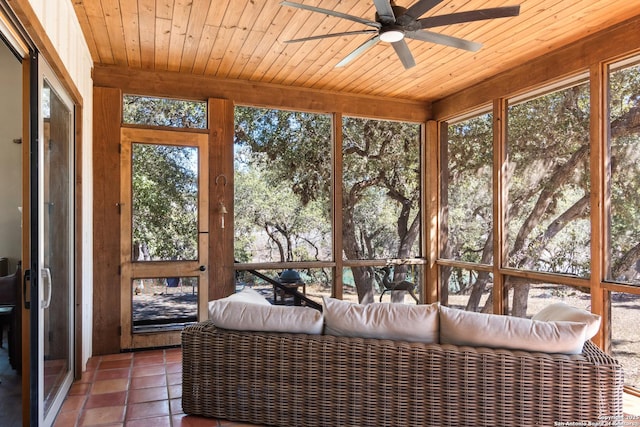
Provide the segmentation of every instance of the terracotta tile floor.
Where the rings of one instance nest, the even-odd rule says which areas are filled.
[[[53,427],[79,427],[89,426],[112,427],[211,427],[248,427],[252,425],[208,418],[189,416],[182,412],[181,399],[181,348],[145,351],[92,357],[87,365],[87,370],[79,381],[74,382]],[[625,414],[640,416],[640,399],[625,393]],[[6,414],[2,421],[7,421]],[[14,425],[19,425],[19,419]]]
[[[82,378],[74,383],[55,421],[54,427],[89,426],[114,427],[120,426],[133,427],[207,427],[212,426],[237,427],[250,425],[226,421],[185,415],[182,411],[181,397],[182,365],[182,357],[181,348],[154,350],[93,357],[88,362],[87,369]]]

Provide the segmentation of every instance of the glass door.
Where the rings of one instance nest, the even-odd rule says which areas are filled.
[[[207,180],[202,172],[206,170],[208,137],[206,133],[130,128],[123,128],[121,134],[121,233],[121,321],[122,329],[121,348],[126,349],[173,345],[180,344],[180,332],[185,325],[207,317],[207,302],[208,202]]]
[[[31,425],[48,426],[52,424],[73,380],[74,355],[73,350],[73,338],[74,240],[74,114],[72,101],[66,94],[46,62],[40,58],[37,62],[37,91],[32,87],[37,94],[37,114],[32,108],[32,116],[37,116],[37,139],[32,141],[31,166],[31,229],[32,233],[31,296],[31,406]]]

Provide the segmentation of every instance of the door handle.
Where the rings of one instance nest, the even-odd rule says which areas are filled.
[[[203,271],[202,272],[206,271],[206,267],[205,265],[201,265],[199,268],[199,271]]]
[[[49,268],[43,268],[41,271],[41,276],[43,280],[43,285],[47,286],[42,290],[46,291],[46,296],[44,301],[41,301],[41,309],[47,309],[50,305],[51,300],[52,286],[51,273]]]
[[[27,282],[30,282],[31,278],[30,277],[30,270],[28,269],[24,271],[23,280],[23,298],[24,308],[28,310],[29,308],[30,310],[30,300],[27,300]]]

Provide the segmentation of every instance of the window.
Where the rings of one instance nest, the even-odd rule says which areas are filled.
[[[505,280],[509,295],[508,301],[513,301],[513,304],[507,308],[506,312],[514,316],[530,318],[544,308],[555,303],[564,303],[568,305],[590,311],[591,305],[591,296],[589,288],[585,288],[565,285],[511,276],[507,276]],[[519,307],[526,307],[526,311],[520,311]],[[518,300],[526,298],[526,302]]]
[[[493,308],[492,297],[493,275],[490,271],[484,270],[474,270],[458,267],[440,266],[441,272],[440,278],[441,282],[440,286],[441,294],[440,302],[444,305],[455,308],[471,311],[493,313]]]
[[[442,147],[441,162],[443,166],[441,194],[441,258],[490,266],[493,262],[493,114],[484,112],[471,117],[451,122],[446,128],[445,143]],[[493,280],[491,273],[485,270],[471,270],[445,265],[440,267],[440,302],[444,304],[473,311],[492,310],[491,303],[488,297]]]
[[[609,125],[611,166],[610,199],[610,244],[609,249],[610,263],[607,274],[608,280],[640,286],[640,134],[637,123],[640,106],[640,65],[636,64],[622,68],[614,67],[609,76]]]
[[[331,286],[336,268],[342,268],[343,296],[366,304],[378,300],[385,290],[384,282],[411,281],[413,293],[420,296],[420,233],[421,127],[415,124],[345,117],[342,122],[342,162],[337,162],[333,147],[333,119],[331,115],[247,107],[235,107],[235,143],[234,147],[235,233],[234,254],[237,262],[247,265],[238,268],[238,286],[264,286],[244,273],[255,263],[267,276],[276,277],[286,268],[296,267],[298,273],[306,278],[306,291],[312,299],[332,294]],[[406,292],[385,292],[395,301],[417,302]],[[334,187],[333,171],[338,169],[340,165],[342,188]],[[342,237],[342,254],[333,246],[333,237],[338,234]],[[333,213],[332,200],[342,200],[342,211]],[[270,272],[263,264],[274,264]]]
[[[328,115],[247,107],[235,107],[234,176],[234,205],[235,220],[234,257],[240,263],[256,263],[274,265],[271,269],[260,268],[258,273],[274,280],[279,280],[292,263],[306,263],[305,267],[296,267],[293,273],[297,278],[295,288],[320,304],[323,296],[331,296],[332,268],[310,268],[309,263],[315,266],[333,261],[332,242],[331,188],[332,182],[332,117]],[[236,287],[249,286],[276,303],[286,303],[290,297],[250,270],[237,270],[236,275]]]
[[[504,146],[496,145],[495,150],[504,149],[504,162],[492,170],[491,141],[501,142],[502,135],[492,136],[491,115],[476,114],[441,124],[442,148],[440,155],[441,166],[439,274],[441,303],[462,309],[489,312],[498,306],[504,314],[521,317],[530,317],[552,303],[561,302],[587,310],[595,309],[603,318],[604,339],[599,335],[594,338],[601,345],[610,345],[611,354],[622,363],[625,373],[625,385],[637,395],[640,384],[640,348],[637,330],[640,302],[640,85],[640,57],[636,56],[611,65],[603,81],[607,88],[608,111],[591,111],[590,86],[597,87],[602,81],[588,82],[581,76],[509,100],[504,112],[502,99],[494,99],[495,125],[503,125],[506,131]],[[591,232],[591,221],[601,221],[599,211],[592,212],[591,198],[599,196],[605,211],[603,233]],[[484,194],[496,204],[505,220],[499,227],[491,223],[501,218],[491,218],[491,203],[481,198]],[[599,128],[605,118],[606,140],[589,141],[593,131]],[[591,145],[606,143],[604,156],[590,156]],[[493,291],[498,285],[504,298],[493,302]],[[495,265],[499,249],[505,249],[502,265]],[[595,158],[603,160],[594,171],[589,170]],[[592,175],[605,185],[592,187]],[[500,183],[491,183],[492,173],[501,178]],[[591,76],[601,78],[593,66]],[[500,194],[491,194],[494,185]],[[498,235],[490,238],[493,229]],[[592,252],[599,254],[592,260]]]
[[[132,143],[132,156],[132,260],[139,261],[198,260],[198,151],[196,147]]]
[[[420,128],[417,124],[345,117],[342,124],[343,141],[342,146],[343,165],[342,182],[342,221],[343,259],[352,267],[346,271],[352,281],[345,281],[345,295],[349,294],[349,287],[352,282],[360,302],[373,302],[384,291],[383,280],[390,282],[406,281],[416,285],[415,292],[420,293],[411,264],[401,260],[420,258],[420,233],[421,229],[420,212],[421,193]],[[379,267],[398,259],[400,263],[389,267],[387,274],[379,268],[359,265],[355,260],[381,260]],[[407,296],[405,292],[392,292],[391,301],[402,302]]]
[[[235,111],[235,154],[234,163],[235,209],[235,235],[234,254],[237,261],[250,263],[267,262],[326,261],[332,260],[331,231],[331,209],[330,198],[332,162],[331,150],[332,116],[307,113],[245,107],[237,107]]]
[[[202,101],[182,100],[131,95],[124,95],[123,100],[123,123],[152,126],[159,126],[181,128],[186,128],[207,129],[207,107],[206,102]]]
[[[612,354],[623,365],[625,376],[625,385],[640,390],[640,344],[637,328],[639,312],[640,292],[636,290],[640,282],[640,130],[637,125],[640,112],[640,65],[637,57],[632,60],[611,66],[609,74],[609,106],[608,123],[609,131],[610,179],[608,192],[610,209],[609,214],[609,228],[608,267],[606,271],[606,279],[611,282],[628,285],[629,292],[611,292],[611,332]]]
[[[442,197],[443,215],[442,230],[447,235],[441,257],[463,261],[491,265],[493,258],[492,238],[493,214],[493,188],[492,180],[493,158],[493,114],[486,113],[458,122],[449,124],[447,131],[446,158],[445,168],[446,177],[443,181]]]
[[[505,237],[506,255],[503,267],[545,273],[554,273],[583,278],[590,277],[590,172],[589,165],[590,107],[588,83],[576,80],[562,88],[511,101],[506,112],[505,166],[498,171],[504,179],[503,194],[493,194],[493,118],[491,112],[480,112],[445,125],[441,153],[442,175],[441,194],[440,299],[442,304],[451,304],[475,311],[493,312],[493,271],[495,243]],[[514,316],[527,317],[536,280],[524,281],[503,276],[503,292],[511,298],[504,310]],[[499,230],[498,240],[494,234],[493,203],[502,202],[505,215],[504,230]],[[568,278],[558,278],[559,283],[570,282]]]
[[[419,257],[420,213],[420,125],[405,123],[353,118],[343,118],[343,187],[342,191],[344,259],[378,259]]]
[[[588,84],[583,83],[511,105],[508,110],[507,142],[508,164],[507,176],[508,185],[507,222],[508,266],[519,269],[558,273],[586,277],[590,276],[590,218],[589,119],[590,110]]]

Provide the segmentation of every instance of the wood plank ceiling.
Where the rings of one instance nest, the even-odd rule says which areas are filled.
[[[318,13],[282,6],[279,0],[72,0],[95,63],[140,69],[170,71],[228,79],[237,79],[324,90],[424,101],[437,100],[503,71],[634,16],[640,14],[640,0],[444,0],[422,17],[520,4],[520,16],[439,27],[431,31],[482,43],[483,47],[476,53],[416,40],[406,40],[418,65],[406,71],[391,46],[382,41],[343,68],[334,68],[337,63],[367,39],[368,35],[345,36],[299,43],[283,43],[291,39],[336,32],[351,31],[371,28],[358,23]],[[299,2],[373,20],[375,13],[373,1],[355,0],[295,0]],[[408,7],[416,0],[396,0],[397,5]]]

